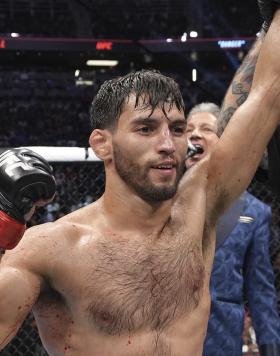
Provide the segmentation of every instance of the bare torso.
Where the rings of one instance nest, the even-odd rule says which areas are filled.
[[[60,240],[58,235],[55,243],[51,266],[43,269],[48,271],[46,287],[33,309],[43,343],[50,355],[55,356],[66,355],[77,356],[143,355],[156,356],[197,356],[201,355],[209,315],[210,301],[208,286],[214,250],[213,243],[208,244],[207,251],[202,251],[201,236],[194,236],[194,231],[200,222],[191,217],[192,224],[188,224],[171,235],[164,231],[158,236],[129,232],[122,229],[112,231],[104,222],[104,218],[100,216],[99,209],[94,204],[81,212],[75,213],[62,221],[69,233]],[[95,216],[95,224],[87,224],[87,209],[91,209],[91,216]],[[203,212],[205,206],[195,206]]]

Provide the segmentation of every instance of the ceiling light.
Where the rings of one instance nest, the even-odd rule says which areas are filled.
[[[192,81],[195,82],[197,81],[197,71],[198,70],[194,69],[192,71]]]
[[[89,60],[85,63],[89,66],[108,66],[112,67],[118,65],[119,61],[117,60]]]
[[[191,31],[190,33],[190,37],[193,38],[197,38],[198,36],[198,35],[197,31]]]
[[[187,33],[186,32],[182,34],[184,35],[181,36],[181,42],[186,42],[187,40]]]

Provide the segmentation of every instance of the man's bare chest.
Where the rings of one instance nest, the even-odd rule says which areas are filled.
[[[73,261],[72,278],[63,283],[64,292],[70,304],[86,317],[89,323],[101,332],[111,335],[134,332],[146,328],[153,330],[160,331],[167,327],[175,319],[192,311],[198,306],[201,296],[204,283],[204,266],[200,251],[197,245],[188,243],[182,240],[172,244],[160,241],[146,244],[136,243],[127,239],[99,239],[92,250],[84,251]]]

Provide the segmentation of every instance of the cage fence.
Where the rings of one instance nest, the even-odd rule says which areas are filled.
[[[103,163],[90,161],[82,162],[61,162],[52,164],[57,183],[57,193],[52,203],[43,208],[39,208],[30,222],[30,226],[47,222],[53,221],[60,217],[92,202],[98,199],[102,194],[104,190],[105,179]],[[270,190],[265,182],[259,180],[254,178],[248,190],[258,198],[272,207],[273,214],[272,229],[272,237],[270,245],[271,256],[276,278],[276,285],[278,296],[278,306],[280,311],[280,271],[279,267],[280,263],[279,255],[280,245],[279,241],[280,237],[280,200]],[[1,352],[1,356],[48,356],[42,345],[38,334],[35,321],[31,312],[23,324],[16,336]]]

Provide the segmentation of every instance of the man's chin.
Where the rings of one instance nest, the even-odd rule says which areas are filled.
[[[144,198],[144,200],[151,202],[162,202],[167,201],[171,199],[175,196],[176,192],[177,191],[168,191],[164,190],[166,191],[155,191],[151,194],[146,195],[142,198]]]
[[[139,192],[142,197],[143,198],[148,201],[155,202],[157,202],[169,200],[173,198],[176,193],[177,189],[177,185],[175,184],[169,185],[171,184],[162,184],[158,185],[154,185],[149,187],[150,188],[147,187],[140,192]]]

